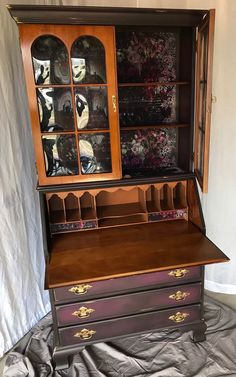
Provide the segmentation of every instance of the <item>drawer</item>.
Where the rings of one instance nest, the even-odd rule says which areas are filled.
[[[171,270],[167,270],[159,272],[141,274],[125,277],[92,282],[71,286],[61,287],[53,289],[54,300],[55,304],[62,302],[84,301],[86,298],[106,297],[124,293],[145,290],[153,288],[157,288],[163,286],[168,286],[187,283],[201,280],[201,275],[202,267],[198,266],[197,267],[183,268],[178,268]]]
[[[201,284],[198,283],[181,286],[161,289],[118,296],[110,298],[106,298],[90,301],[84,301],[79,303],[61,306],[57,306],[56,309],[57,322],[58,326],[63,326],[89,322],[109,318],[120,317],[126,315],[136,314],[171,307],[199,302],[201,297]]]
[[[80,345],[98,341],[104,341],[112,338],[150,331],[156,330],[162,328],[179,327],[185,324],[188,324],[200,321],[201,317],[200,305],[194,305],[190,306],[182,306],[177,308],[148,313],[104,321],[90,323],[85,325],[73,326],[58,329],[60,346],[67,346],[76,344]]]

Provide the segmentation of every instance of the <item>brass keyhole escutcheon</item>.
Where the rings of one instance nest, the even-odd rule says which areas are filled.
[[[169,317],[169,319],[177,323],[183,322],[189,315],[188,313],[182,312],[184,313],[178,312],[173,315]]]
[[[91,308],[87,308],[83,306],[81,307],[80,307],[78,311],[73,312],[72,315],[77,316],[79,318],[86,318],[90,316],[90,314],[94,312],[95,310]]]
[[[188,297],[190,294],[191,293],[187,292],[178,291],[176,292],[175,293],[170,295],[169,298],[174,300],[177,301],[185,300],[187,296]]]
[[[72,288],[69,289],[69,292],[73,292],[74,294],[79,295],[86,294],[89,289],[93,287],[92,286],[88,284],[80,284],[82,285],[77,285],[72,287]]]
[[[171,271],[167,274],[170,276],[172,276],[176,278],[180,278],[184,277],[188,272],[189,274],[189,270],[185,269],[176,269]]]
[[[92,338],[92,336],[97,332],[94,330],[88,329],[84,328],[86,329],[83,329],[79,332],[74,335],[74,337],[78,337],[83,340],[88,340]]]
[[[113,112],[116,112],[117,110],[116,100],[116,96],[114,95],[112,95],[112,100]]]

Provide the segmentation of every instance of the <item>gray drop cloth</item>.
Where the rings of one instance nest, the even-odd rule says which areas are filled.
[[[52,341],[52,323],[50,314],[41,320],[30,332],[27,345],[23,339],[14,352],[9,353],[7,358],[3,377],[77,377],[139,377],[143,376],[156,377],[175,377],[184,376],[189,377],[193,376],[206,377],[236,376],[236,312],[222,304],[206,296],[205,303],[205,318],[208,326],[206,342],[196,344],[191,341],[191,332],[181,334],[181,332],[174,330],[165,330],[121,339],[104,343],[98,343],[87,347],[79,354],[71,358],[70,368],[54,372],[51,363]]]

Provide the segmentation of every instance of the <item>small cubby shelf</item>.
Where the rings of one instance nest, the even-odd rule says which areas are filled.
[[[145,194],[143,190],[138,187],[134,187],[126,191],[123,187],[112,192],[102,191],[96,197],[97,214],[99,219],[105,218],[109,218],[124,217],[133,215],[138,214],[142,214],[146,213]]]
[[[109,188],[84,191],[61,192],[50,194],[46,194],[47,206],[49,214],[50,229],[52,234],[70,232],[108,227],[121,226],[132,224],[146,223],[156,221],[162,221],[182,219],[188,220],[187,187],[187,181],[147,184],[136,186],[128,186],[113,188]]]
[[[180,123],[173,124],[171,123],[160,123],[162,124],[148,125],[138,125],[126,126],[122,126],[120,127],[122,131],[126,131],[139,130],[151,129],[152,130],[156,129],[171,128],[183,128],[190,127],[190,124]]]

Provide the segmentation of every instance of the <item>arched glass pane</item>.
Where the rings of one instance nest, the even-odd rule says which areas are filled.
[[[96,38],[91,36],[82,36],[75,41],[72,46],[71,53],[72,72],[73,76],[73,82],[76,84],[93,84],[106,83],[105,53],[104,45]]]
[[[66,48],[63,42],[54,36],[48,35],[43,35],[36,39],[33,44],[31,50],[34,72],[35,81],[36,85],[64,84],[70,84],[70,73],[68,61],[68,53]]]

